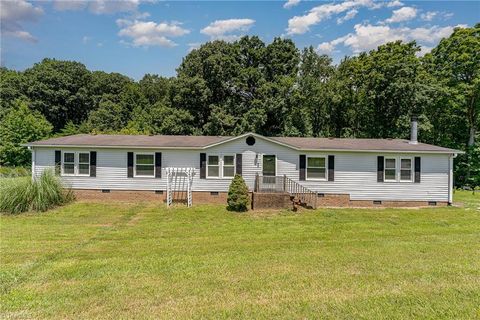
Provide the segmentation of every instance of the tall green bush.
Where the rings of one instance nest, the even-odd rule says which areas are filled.
[[[40,177],[33,180],[29,177],[15,178],[10,179],[6,178],[0,181],[0,212],[16,214],[28,211],[45,211],[56,206],[63,205],[74,200],[74,193],[69,189],[64,188],[59,178],[54,175],[53,172],[48,170],[42,173]]]
[[[241,176],[237,174],[233,179],[229,187],[227,202],[228,206],[227,207],[228,210],[241,212],[248,211],[250,203],[250,198],[248,188],[244,180]]]

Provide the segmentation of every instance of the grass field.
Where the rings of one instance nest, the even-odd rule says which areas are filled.
[[[83,319],[178,318],[311,319],[333,318],[348,319],[480,319],[480,195],[457,191],[455,200],[466,203],[464,208],[390,209],[324,209],[315,211],[233,214],[218,206],[179,207],[168,210],[162,205],[148,203],[128,204],[75,203],[46,213],[1,217],[0,318],[25,319],[40,318]]]

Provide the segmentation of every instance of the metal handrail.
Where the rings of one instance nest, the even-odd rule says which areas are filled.
[[[255,179],[254,192],[267,192],[272,193],[279,192],[288,193],[292,196],[297,199],[303,204],[313,208],[317,208],[317,193],[309,189],[297,182],[289,178],[285,175],[281,176],[265,176],[257,174]]]

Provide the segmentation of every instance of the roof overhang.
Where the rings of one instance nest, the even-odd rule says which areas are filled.
[[[440,150],[403,150],[369,149],[350,149],[328,148],[315,149],[307,148],[301,148],[252,132],[249,132],[244,134],[202,146],[179,147],[173,146],[143,146],[121,145],[93,145],[83,144],[79,145],[73,144],[53,144],[49,145],[45,144],[40,145],[32,143],[22,144],[30,149],[35,147],[58,148],[62,147],[75,148],[91,148],[114,149],[140,149],[163,150],[203,150],[218,146],[227,143],[251,136],[294,150],[302,152],[321,152],[368,153],[401,153],[424,154],[464,154],[464,151],[456,150],[448,150],[444,151]]]

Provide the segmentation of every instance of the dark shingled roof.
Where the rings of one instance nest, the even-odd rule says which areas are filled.
[[[109,147],[162,148],[187,148],[200,149],[248,135],[252,135],[285,145],[300,150],[327,150],[350,151],[385,151],[418,152],[457,153],[462,153],[462,151],[450,149],[424,143],[412,144],[407,140],[399,139],[361,139],[339,138],[315,138],[293,137],[265,137],[255,134],[246,134],[238,137],[220,136],[191,136],[169,135],[157,135],[153,136],[141,135],[98,135],[81,134],[56,138],[29,143],[28,146],[80,146]]]
[[[347,150],[370,151],[412,151],[417,152],[421,151],[434,152],[457,153],[460,151],[437,146],[418,142],[417,144],[413,144],[409,143],[409,140],[399,139],[371,139],[335,138],[315,138],[293,137],[275,137],[270,139],[293,146],[298,146],[298,148],[306,150],[315,150],[319,149],[328,150]]]
[[[67,146],[71,145],[80,146],[99,146],[112,147],[116,146],[137,147],[153,147],[166,148],[170,147],[175,148],[201,148],[211,144],[212,144],[233,138],[232,137],[210,136],[193,136],[171,135],[102,135],[77,134],[79,135],[75,135],[56,138],[30,143],[30,145],[35,146],[50,145],[57,146]]]

